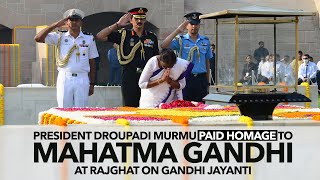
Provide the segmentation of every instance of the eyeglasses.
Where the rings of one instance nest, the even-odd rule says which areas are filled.
[[[309,60],[309,58],[303,58],[303,60]]]

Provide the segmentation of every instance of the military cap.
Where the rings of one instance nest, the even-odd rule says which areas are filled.
[[[78,9],[70,9],[66,11],[63,15],[64,19],[65,18],[69,16],[70,19],[83,19],[85,15],[84,16],[84,12]]]
[[[148,9],[143,7],[139,7],[131,9],[128,11],[128,12],[133,15],[134,18],[146,18],[146,14],[148,11]]]
[[[202,13],[196,12],[191,12],[193,13],[189,13],[184,16],[184,18],[185,16],[188,21],[189,19],[190,24],[194,24],[196,25],[200,23],[200,21],[199,16],[203,14]]]

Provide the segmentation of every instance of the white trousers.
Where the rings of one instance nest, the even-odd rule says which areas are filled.
[[[58,106],[59,108],[78,107],[87,107],[88,105],[88,101],[89,87],[90,83],[89,80],[88,73],[78,73],[74,74],[67,72],[60,71],[58,75],[57,82],[57,98]]]

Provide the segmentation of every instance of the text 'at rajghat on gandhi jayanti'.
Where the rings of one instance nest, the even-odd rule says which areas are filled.
[[[252,166],[207,166],[209,167],[203,166],[165,166],[161,167],[157,166],[78,166],[73,174],[80,175],[86,174],[97,175],[110,175],[133,174],[163,174],[167,175],[180,174],[190,174],[199,175],[203,174],[214,175],[246,174],[252,174]]]

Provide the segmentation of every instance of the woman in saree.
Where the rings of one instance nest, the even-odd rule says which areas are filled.
[[[144,108],[149,107],[158,107],[162,103],[169,103],[175,100],[183,100],[182,89],[185,87],[186,83],[185,77],[190,73],[193,67],[193,64],[183,59],[177,57],[173,50],[169,49],[163,49],[160,54],[149,59],[140,77],[139,82],[139,87],[141,88],[140,107]]]

